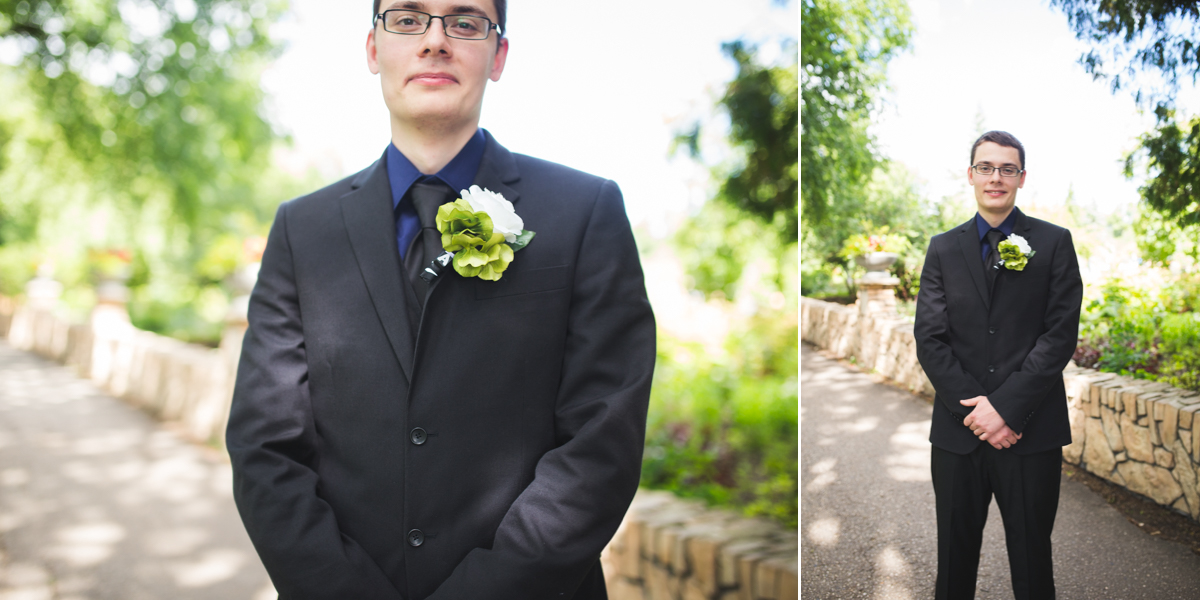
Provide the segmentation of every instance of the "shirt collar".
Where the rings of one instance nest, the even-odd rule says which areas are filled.
[[[479,168],[486,144],[483,130],[478,128],[459,153],[442,169],[430,177],[440,180],[451,187],[456,192],[470,187]],[[386,165],[392,194],[393,208],[397,207],[413,183],[425,176],[390,142],[386,152],[387,156]]]
[[[1012,234],[1014,227],[1017,214],[1017,210],[1015,206],[1008,216],[996,229],[1000,230],[1005,237],[1007,237]],[[979,239],[983,240],[988,232],[993,228],[977,211],[975,218]]]

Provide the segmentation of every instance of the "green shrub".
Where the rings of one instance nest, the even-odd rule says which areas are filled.
[[[1119,279],[1111,279],[1103,286],[1101,296],[1087,303],[1081,317],[1080,340],[1074,357],[1077,364],[1107,372],[1164,382],[1179,388],[1200,391],[1200,314],[1194,311],[1200,296],[1200,285],[1195,277],[1186,275],[1165,288],[1157,298],[1141,290],[1124,286]]]
[[[700,346],[661,336],[649,417],[641,483],[646,487],[670,490],[681,496],[701,499],[711,504],[736,508],[749,515],[765,515],[793,528],[798,521],[798,446],[797,327],[794,313],[757,318],[747,330],[731,336],[724,359],[713,359]]]

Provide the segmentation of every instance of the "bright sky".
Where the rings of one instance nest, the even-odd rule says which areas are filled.
[[[1110,93],[1106,83],[1094,81],[1076,61],[1086,47],[1075,39],[1064,14],[1043,0],[910,0],[917,32],[912,51],[891,62],[890,77],[894,93],[875,132],[886,154],[904,163],[925,181],[927,193],[934,198],[962,191],[972,200],[965,178],[977,115],[981,115],[985,129],[1001,129],[1016,135],[1026,147],[1028,177],[1017,204],[1061,205],[1072,185],[1076,200],[1105,212],[1136,203],[1139,181],[1127,181],[1121,173],[1123,155],[1136,146],[1135,137],[1153,127],[1153,115],[1141,115],[1128,92]]]
[[[665,225],[704,199],[706,175],[686,158],[667,160],[668,147],[675,132],[711,106],[721,85],[732,77],[735,69],[719,50],[722,42],[742,37],[752,40],[799,35],[796,3],[781,9],[764,0],[731,3],[712,0],[644,2],[620,1],[597,3],[578,0],[515,0],[509,4],[507,35],[511,48],[501,82],[488,84],[481,123],[507,148],[613,179],[622,187],[632,222],[646,224],[658,235],[666,233]],[[294,137],[299,162],[317,165],[328,178],[358,171],[377,159],[389,142],[388,119],[377,79],[367,70],[364,46],[370,23],[370,0],[354,2],[355,10],[330,10],[328,1],[293,0],[293,13],[273,32],[290,46],[264,78],[272,118]]]

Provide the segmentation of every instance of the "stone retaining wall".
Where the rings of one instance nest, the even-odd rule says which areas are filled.
[[[149,412],[162,420],[178,423],[188,436],[200,442],[224,448],[224,434],[241,340],[239,331],[235,329],[219,349],[212,349],[137,329],[121,318],[102,314],[88,323],[71,323],[50,309],[19,306],[10,299],[0,298],[0,336],[6,336],[13,346],[74,367],[81,376],[91,379],[107,392]]]
[[[1064,460],[1197,520],[1200,520],[1200,416],[1200,393],[1176,389],[1165,384],[1134,379],[1070,366],[1064,373],[1068,391],[1073,443],[1064,448]]]
[[[830,351],[837,357],[850,360],[864,370],[882,375],[915,393],[932,398],[935,393],[932,386],[916,358],[913,325],[911,321],[897,315],[885,316],[862,314],[854,304],[849,306],[801,297],[800,334],[803,340]]]
[[[796,532],[783,530],[774,523],[742,517],[727,511],[706,508],[699,503],[677,498],[668,492],[639,490],[618,532],[602,556],[611,600],[795,600],[799,595],[798,540]]]
[[[1200,425],[1196,416],[1200,409],[1200,393],[1177,389],[1170,386],[1072,366],[1063,371],[1068,397],[1073,443],[1064,448],[1064,460],[1200,522]],[[913,326],[907,319],[862,315],[857,308],[802,297],[801,302],[801,339],[855,362],[859,367],[882,375],[915,392],[932,397],[933,389],[916,359]]]

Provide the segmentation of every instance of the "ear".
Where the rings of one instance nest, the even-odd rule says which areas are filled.
[[[969,166],[967,170],[968,172],[968,183],[972,185],[974,185],[973,179],[974,173],[974,169],[970,167]]]
[[[1024,185],[1027,172],[1023,170],[1021,174],[1019,183],[1018,188],[1023,188]]]
[[[500,38],[489,77],[494,83],[499,81],[505,65],[510,41],[506,38]]]
[[[380,73],[379,65],[377,57],[377,50],[374,35],[375,29],[373,28],[368,34],[366,42],[366,47],[367,61],[370,72],[376,75]]]

